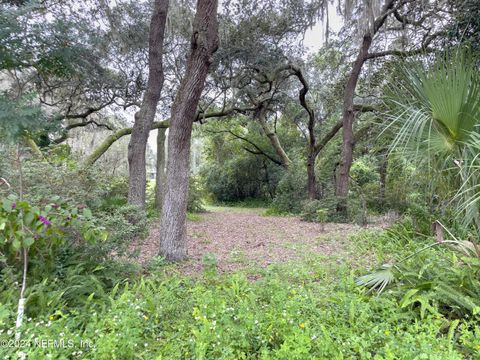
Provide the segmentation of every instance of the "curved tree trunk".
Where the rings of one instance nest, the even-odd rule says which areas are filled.
[[[256,118],[260,124],[263,130],[267,136],[275,152],[279,158],[282,165],[287,171],[291,162],[291,161],[282,146],[278,137],[276,133],[270,129],[267,123],[266,116],[266,112],[267,112],[266,108],[262,105],[255,115]]]
[[[161,128],[163,129],[158,129],[157,140],[157,149],[156,172],[155,200],[155,206],[157,210],[161,210],[163,203],[164,198],[166,177],[165,168],[165,146],[166,132],[166,128]]]
[[[164,37],[169,0],[155,0],[153,13],[150,24],[149,43],[149,74],[147,88],[140,109],[135,115],[135,120],[128,148],[129,176],[129,182],[128,203],[143,206],[145,205],[146,182],[146,147],[149,134],[155,115],[164,79],[162,58]]]
[[[175,98],[172,108],[168,140],[167,180],[164,203],[162,209],[160,232],[160,255],[171,261],[183,260],[186,256],[186,216],[189,176],[190,147],[192,126],[196,116],[196,111],[211,61],[212,54],[216,51],[218,44],[217,0],[198,0],[196,13],[193,25],[193,34],[191,40],[191,46],[187,61],[186,72]]]
[[[123,137],[131,134],[133,129],[131,128],[125,128],[121,129],[110,135],[85,159],[83,163],[83,167],[88,167],[93,165],[115,142]],[[165,121],[155,122],[152,125],[151,130],[158,129],[164,129],[168,128],[169,124],[169,120],[163,120]]]

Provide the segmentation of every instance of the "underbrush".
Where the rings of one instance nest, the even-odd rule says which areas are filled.
[[[196,280],[178,275],[174,266],[161,263],[146,277],[119,282],[99,297],[93,287],[91,296],[82,297],[82,304],[69,304],[50,301],[59,293],[45,293],[45,302],[51,304],[30,313],[22,331],[22,341],[29,348],[2,347],[3,356],[15,358],[21,350],[31,359],[56,358],[111,359],[343,359],[450,359],[473,358],[480,355],[480,330],[475,320],[463,318],[453,321],[438,311],[429,311],[422,318],[415,308],[401,307],[395,296],[371,296],[354,284],[354,277],[359,272],[346,265],[331,266],[328,262],[313,258],[302,264],[295,263],[272,266],[266,269],[250,269],[246,274],[216,275],[211,271]],[[2,299],[1,338],[13,342],[13,306]],[[52,279],[42,284],[45,290],[65,287],[65,281],[55,286]],[[364,251],[371,245],[364,233],[362,242]],[[56,347],[47,340],[63,340],[63,347]],[[255,271],[255,281],[249,280],[251,271]]]

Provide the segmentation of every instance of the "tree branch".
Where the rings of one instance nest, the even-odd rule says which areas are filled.
[[[334,124],[334,125],[330,130],[315,146],[315,154],[318,154],[338,132],[343,126],[343,120],[341,120]]]
[[[243,147],[244,150],[252,154],[257,155],[262,155],[264,156],[276,164],[280,166],[283,166],[281,162],[277,160],[265,153],[260,151],[256,151],[246,148],[248,147]]]
[[[403,51],[401,50],[389,50],[371,53],[367,54],[366,59],[374,59],[387,56],[392,56],[407,57],[416,55],[424,53],[431,53],[437,51],[433,48],[428,48],[430,47],[422,48],[424,47],[410,50]]]
[[[98,122],[94,120],[91,120],[87,121],[83,121],[79,123],[70,124],[65,127],[62,132],[62,135],[58,138],[53,140],[52,143],[57,144],[59,144],[67,140],[68,136],[68,131],[72,130],[72,129],[80,127],[84,127],[92,124],[96,125],[98,127],[102,127],[111,131],[115,130],[113,128],[106,124],[98,123]]]
[[[107,137],[86,159],[83,164],[84,167],[88,167],[92,165],[109,149],[112,144],[121,138],[132,133],[133,128],[125,128],[120,130],[119,130]],[[151,130],[162,128],[168,128],[169,124],[169,120],[163,120],[165,121],[154,122],[152,125]]]
[[[208,132],[213,133],[226,133],[230,134],[236,138],[246,142],[247,143],[255,148],[258,151],[256,151],[243,147],[245,150],[253,154],[259,155],[263,155],[264,156],[276,164],[280,166],[284,166],[282,162],[276,159],[263,150],[256,144],[247,138],[233,132],[234,131],[228,130],[219,130],[215,131],[211,130],[207,130]]]

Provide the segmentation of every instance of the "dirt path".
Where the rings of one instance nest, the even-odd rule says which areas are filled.
[[[210,212],[200,215],[200,219],[196,221],[188,221],[187,227],[188,237],[188,253],[189,259],[183,268],[188,269],[187,273],[194,273],[202,270],[205,258],[214,258],[219,272],[229,272],[253,266],[259,266],[264,267],[270,264],[302,259],[312,252],[327,256],[342,253],[346,241],[350,235],[360,230],[360,226],[349,224],[341,224],[331,223],[325,224],[323,232],[321,224],[305,222],[293,217],[262,216],[262,209],[223,208],[212,208]],[[148,238],[143,243],[140,254],[140,260],[143,264],[158,253],[158,227],[152,229]],[[386,225],[381,223],[368,226],[376,228],[382,228]]]

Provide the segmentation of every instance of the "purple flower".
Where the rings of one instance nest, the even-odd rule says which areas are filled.
[[[51,223],[48,219],[47,219],[44,217],[40,215],[38,217],[41,222],[45,225],[47,226],[52,224]]]
[[[12,206],[12,209],[16,209],[16,205],[17,207],[16,202],[13,202],[11,206]]]

